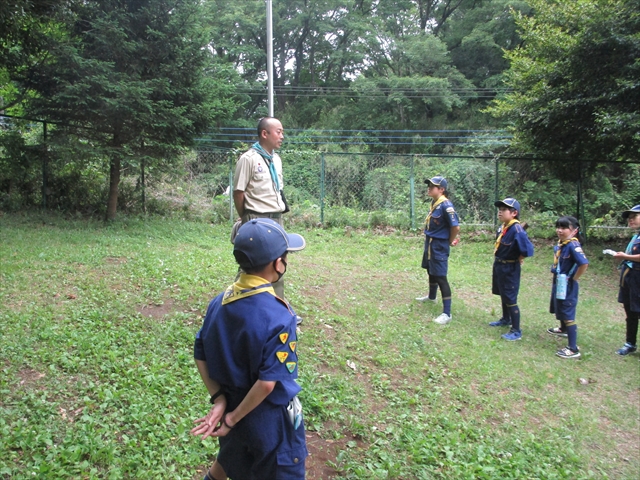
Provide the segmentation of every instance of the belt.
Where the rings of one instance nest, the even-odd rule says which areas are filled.
[[[251,210],[246,209],[245,208],[244,213],[252,215],[257,215],[264,218],[281,218],[282,216],[282,212],[268,212],[266,213],[262,212],[258,212]]]
[[[515,263],[518,261],[516,260],[508,260],[497,258],[495,258],[495,262],[498,263],[507,264],[511,263]]]

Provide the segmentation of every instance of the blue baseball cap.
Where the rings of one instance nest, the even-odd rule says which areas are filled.
[[[442,176],[436,176],[434,177],[425,181],[430,185],[433,185],[446,189],[448,185],[448,183],[446,179]]]
[[[273,261],[282,256],[286,252],[303,250],[306,245],[304,238],[297,234],[287,234],[282,226],[273,220],[268,218],[251,219],[240,227],[234,241],[234,252],[238,251],[243,253],[250,263],[242,267],[253,268],[265,265]]]
[[[633,213],[640,213],[640,205],[636,205],[630,209],[623,212],[622,213],[622,218],[626,220],[632,212]]]
[[[504,206],[502,207],[507,207],[515,209],[519,214],[521,211],[520,203],[515,199],[513,198],[508,197],[510,198],[504,198],[506,199],[499,201],[497,201],[493,204],[497,207]]]

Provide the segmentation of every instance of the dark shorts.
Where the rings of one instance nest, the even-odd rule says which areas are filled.
[[[448,239],[441,239],[426,237],[421,267],[427,269],[428,274],[434,276],[447,276],[448,270],[448,260],[450,252],[450,247]]]
[[[576,320],[576,309],[578,301],[579,291],[579,283],[574,281],[573,279],[568,280],[567,287],[566,300],[558,300],[556,297],[556,285],[555,278],[552,287],[550,306],[550,313],[555,314],[556,319],[561,320]]]
[[[516,305],[520,285],[521,267],[520,263],[516,261],[509,263],[501,263],[497,260],[493,264],[492,285],[492,293],[496,295],[500,295],[501,299],[509,305]]]
[[[265,479],[282,480],[305,480],[305,461],[307,454],[304,422],[295,430],[286,411],[286,406],[276,406],[264,401],[233,428],[229,435],[220,438],[220,450],[217,459],[229,478],[241,480],[261,480]]]
[[[618,302],[623,303],[626,309],[630,310],[632,312],[640,312],[640,270],[635,270],[624,267],[621,273],[620,286],[618,297]]]

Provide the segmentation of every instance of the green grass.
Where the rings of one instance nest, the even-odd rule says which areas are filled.
[[[442,327],[429,321],[440,312],[440,305],[423,305],[412,300],[427,289],[426,273],[420,268],[422,236],[402,231],[386,235],[354,230],[307,230],[291,227],[306,237],[308,249],[290,257],[286,292],[296,311],[305,318],[300,339],[302,397],[308,430],[317,432],[334,453],[330,463],[341,479],[636,478],[640,467],[640,372],[637,354],[622,359],[613,353],[624,342],[624,314],[618,302],[614,261],[599,254],[603,245],[586,245],[591,267],[583,278],[577,317],[582,360],[561,360],[553,354],[563,343],[544,331],[557,323],[548,312],[550,241],[537,242],[536,256],[525,263],[520,296],[524,337],[521,342],[505,342],[486,324],[499,316],[499,299],[490,294],[492,239],[471,241],[467,236],[452,252],[449,277],[453,291],[453,323]],[[216,453],[214,441],[201,442],[188,434],[193,420],[207,411],[208,399],[192,361],[192,343],[208,301],[234,279],[235,269],[226,226],[162,219],[124,219],[113,224],[48,217],[0,216],[0,478],[148,478],[195,479]]]

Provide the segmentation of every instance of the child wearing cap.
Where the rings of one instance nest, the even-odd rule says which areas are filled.
[[[570,216],[562,216],[557,220],[555,225],[559,243],[554,247],[554,260],[551,269],[553,276],[550,306],[550,313],[554,314],[561,323],[561,327],[554,327],[547,329],[548,334],[568,338],[568,346],[557,351],[556,355],[562,358],[577,358],[581,356],[577,343],[577,337],[576,310],[579,292],[579,279],[588,268],[588,261],[581,246],[579,239],[579,224],[577,218]]]
[[[206,416],[198,419],[191,433],[205,439],[210,436],[219,438],[220,450],[217,458],[203,480],[262,478],[304,479],[307,451],[301,407],[297,395],[301,389],[296,380],[298,373],[298,356],[296,332],[296,315],[284,300],[276,296],[272,284],[282,278],[287,268],[287,252],[304,249],[306,241],[299,235],[286,233],[278,223],[268,218],[257,218],[249,221],[240,227],[234,242],[234,257],[243,271],[237,281],[211,301],[202,325],[195,338],[194,355],[199,373],[211,397],[212,408]]]
[[[621,271],[620,276],[620,287],[618,297],[618,302],[623,304],[626,316],[626,343],[615,353],[624,356],[637,351],[637,334],[640,315],[640,205],[636,205],[629,210],[622,212],[623,219],[627,220],[628,226],[636,231],[624,252],[619,252],[615,253],[614,258],[622,260],[620,267]]]
[[[519,202],[513,198],[507,198],[501,201],[497,201],[493,204],[498,208],[498,217],[502,223],[497,233],[494,250],[495,255],[492,278],[492,293],[500,296],[502,307],[502,317],[497,321],[488,324],[493,327],[510,326],[510,331],[502,336],[505,340],[512,341],[520,340],[522,336],[520,324],[520,312],[517,302],[520,284],[521,266],[525,257],[533,256],[534,248],[519,220],[521,210]]]
[[[426,237],[422,262],[421,266],[427,270],[429,281],[429,294],[415,299],[421,302],[430,301],[435,302],[438,288],[440,288],[443,304],[443,313],[433,320],[437,324],[448,324],[451,320],[451,289],[447,278],[450,247],[457,244],[457,236],[460,230],[458,216],[452,203],[447,197],[447,190],[448,184],[445,178],[440,175],[427,180],[428,186],[428,194],[432,199],[430,210],[426,218],[424,232]]]

